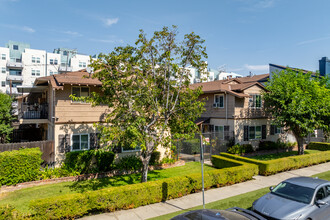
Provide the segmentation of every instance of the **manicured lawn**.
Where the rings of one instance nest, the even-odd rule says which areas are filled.
[[[254,201],[259,198],[265,194],[269,192],[269,187],[265,188],[254,191],[240,195],[221,200],[206,204],[205,207],[208,209],[225,209],[233,207],[239,207],[247,209],[251,208],[253,201]],[[167,220],[179,214],[192,210],[199,209],[203,209],[202,205],[186,210],[184,210],[153,218],[151,219],[156,220]],[[316,177],[330,181],[330,171],[314,175],[312,177]]]
[[[261,160],[265,161],[270,160],[282,158],[290,156],[296,156],[298,155],[298,151],[292,151],[288,152],[283,152],[271,154],[263,155],[253,156],[248,158],[254,159]],[[310,154],[320,152],[317,150],[304,150],[305,154]]]
[[[67,182],[33,187],[19,190],[9,193],[4,194],[0,194],[0,205],[7,204],[11,204],[18,210],[22,212],[28,213],[29,211],[28,206],[30,201],[41,198],[53,197],[55,196],[80,192],[92,191],[104,188],[119,186],[130,184],[140,183],[141,179],[141,174],[130,174],[132,175],[119,176],[108,178],[96,179],[84,181],[74,182]],[[161,170],[150,171],[148,174],[148,181],[152,181],[166,178],[185,175],[195,173],[201,172],[201,166],[199,162],[189,162],[183,166]],[[216,169],[208,165],[204,165],[204,170],[207,171]]]

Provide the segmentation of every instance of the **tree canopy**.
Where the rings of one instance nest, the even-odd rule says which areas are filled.
[[[267,92],[263,94],[266,110],[270,112],[273,118],[275,124],[285,128],[287,130],[291,130],[296,138],[298,143],[299,154],[303,154],[303,138],[316,129],[329,129],[330,105],[330,91],[326,81],[328,80],[323,77],[315,76],[310,73],[306,73],[292,69],[287,69],[287,70],[275,73],[273,73],[269,81],[266,85]]]
[[[178,41],[177,29],[174,25],[172,28],[165,27],[160,31],[156,31],[149,40],[142,29],[134,46],[116,47],[110,54],[101,54],[91,65],[95,73],[92,75],[102,81],[102,93],[92,93],[88,101],[95,105],[107,104],[111,110],[106,117],[107,124],[99,124],[103,140],[124,146],[141,147],[141,158],[143,165],[142,182],[147,181],[148,165],[152,152],[159,146],[167,147],[171,145],[171,136],[177,138],[194,133],[197,128],[194,121],[200,115],[204,108],[204,102],[198,99],[202,89],[190,90],[189,85],[189,75],[188,66],[194,67],[203,73],[206,69],[206,64],[203,59],[207,57],[206,49],[203,45],[204,41],[196,33],[185,34],[182,42]]]
[[[6,143],[9,139],[9,135],[12,133],[13,129],[11,123],[13,119],[12,112],[12,100],[10,96],[6,94],[0,92],[0,143]]]

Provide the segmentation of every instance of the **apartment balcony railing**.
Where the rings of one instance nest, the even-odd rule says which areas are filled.
[[[265,112],[264,108],[236,108],[235,111],[235,117],[240,118],[262,118],[267,117],[270,115],[266,112]]]
[[[7,67],[10,68],[22,69],[24,66],[25,65],[21,62],[9,61],[7,61]]]
[[[48,119],[48,105],[47,103],[41,104],[36,103],[32,104],[28,104],[24,103],[21,107],[21,110],[20,119]]]
[[[8,75],[6,78],[7,81],[23,81],[23,76],[21,75]]]
[[[59,66],[59,72],[71,72],[72,71],[72,67],[68,66]]]

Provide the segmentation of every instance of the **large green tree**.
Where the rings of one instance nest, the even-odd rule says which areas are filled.
[[[13,129],[12,125],[11,124],[13,119],[12,112],[12,98],[8,95],[0,92],[0,143],[6,143],[9,139],[9,135],[12,133]]]
[[[297,140],[298,146],[298,154],[304,154],[303,143],[304,137],[305,137],[316,129],[320,129],[329,130],[330,104],[330,91],[327,85],[327,81],[325,78],[312,76],[312,73],[304,73],[298,70],[288,68],[287,70],[275,73],[273,73],[269,81],[266,85],[267,92],[263,94],[266,110],[270,112],[275,123],[279,126],[283,127],[287,130],[291,130]]]
[[[92,93],[88,101],[94,105],[107,104],[111,110],[106,119],[107,124],[98,125],[104,141],[124,146],[129,146],[133,148],[140,147],[143,166],[141,182],[146,182],[147,178],[149,161],[152,153],[158,146],[167,147],[171,145],[171,137],[179,138],[187,134],[192,134],[197,130],[194,121],[203,111],[204,102],[198,100],[202,89],[190,90],[189,85],[189,72],[186,67],[191,66],[196,68],[203,73],[206,69],[206,65],[203,59],[207,57],[203,44],[204,40],[194,33],[184,35],[183,41],[178,41],[177,29],[174,25],[172,28],[164,27],[161,31],[157,31],[148,39],[142,29],[134,46],[117,47],[109,54],[100,54],[98,59],[91,63],[91,67],[95,70],[93,76],[99,79],[102,83],[102,93]]]

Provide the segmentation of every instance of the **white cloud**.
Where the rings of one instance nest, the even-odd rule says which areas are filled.
[[[246,64],[245,63],[244,68],[250,71],[265,71],[269,69],[269,66],[267,65],[252,65]]]
[[[240,2],[245,5],[244,6],[240,8],[245,11],[257,11],[274,7],[277,0],[237,0]]]
[[[22,30],[30,33],[34,33],[36,31],[34,29],[26,26],[22,27]]]
[[[116,24],[119,20],[119,18],[106,18],[102,19],[105,25],[109,27],[114,24]]]
[[[5,27],[3,28],[8,28],[17,30],[26,32],[30,33],[34,33],[35,31],[36,30],[32,28],[27,26],[21,26],[6,24],[0,24],[0,26]]]
[[[114,36],[111,36],[106,38],[100,39],[96,39],[94,38],[89,40],[91,41],[105,43],[123,43],[125,42],[121,39],[118,39],[118,38]]]
[[[69,35],[75,37],[79,37],[83,36],[83,35],[77,32],[71,31],[62,31],[61,33]]]
[[[303,45],[313,43],[319,41],[326,40],[330,39],[330,36],[326,37],[325,37],[313,39],[299,42],[295,45]]]

